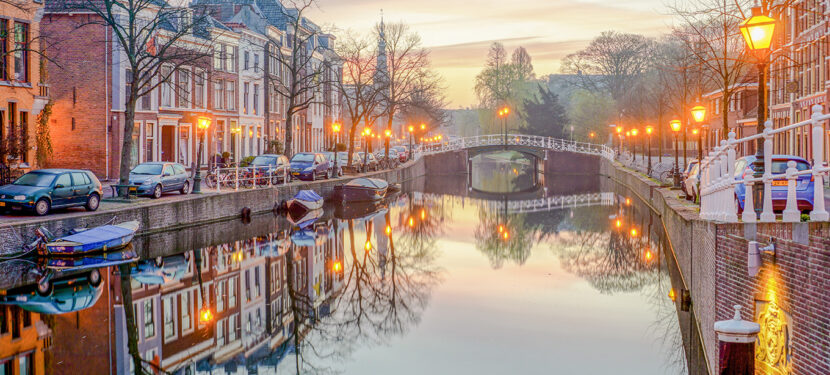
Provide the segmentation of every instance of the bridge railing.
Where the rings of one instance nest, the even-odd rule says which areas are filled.
[[[568,140],[556,138],[532,135],[514,134],[492,134],[459,138],[446,141],[420,145],[419,154],[426,155],[479,147],[496,146],[519,146],[530,147],[560,151],[564,151],[596,155],[612,160],[615,158],[615,152],[609,146]]]
[[[700,219],[728,222],[738,222],[738,193],[735,188],[738,184],[744,186],[744,209],[741,218],[745,223],[758,221],[754,208],[753,185],[763,183],[763,208],[760,218],[760,222],[774,222],[776,218],[773,208],[773,183],[786,185],[786,206],[783,213],[783,222],[799,222],[802,214],[798,208],[797,181],[800,176],[809,175],[814,188],[812,193],[813,207],[809,217],[813,221],[829,221],[830,215],[825,209],[824,190],[824,178],[830,170],[823,159],[825,135],[822,122],[830,119],[830,115],[822,113],[822,106],[816,105],[809,120],[774,129],[771,121],[767,121],[763,133],[737,139],[734,132],[728,134],[728,140],[724,140],[701,161],[700,174],[701,207]],[[795,162],[789,162],[785,173],[773,174],[773,137],[777,134],[788,132],[801,127],[811,127],[813,161],[809,169],[797,170]],[[764,173],[762,177],[753,177],[753,171],[748,167],[742,171],[736,171],[736,147],[740,144],[756,141],[763,138],[764,163]]]

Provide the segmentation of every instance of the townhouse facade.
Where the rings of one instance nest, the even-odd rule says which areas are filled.
[[[43,1],[23,1],[19,2],[0,2],[0,183],[2,183],[7,172],[6,168],[12,168],[21,172],[36,167],[36,152],[37,120],[49,100],[48,86],[45,82],[45,70],[41,53],[40,23],[43,13]]]
[[[0,373],[7,374],[24,374],[41,375],[46,374],[45,358],[51,336],[51,332],[40,318],[40,314],[28,311],[16,306],[10,306],[0,305]]]
[[[152,82],[158,86],[137,100],[130,165],[152,161],[179,162],[192,169],[196,164],[200,140],[205,139],[200,165],[205,169],[212,162],[238,163],[273,149],[277,142],[284,143],[285,125],[285,99],[265,85],[284,81],[284,75],[268,49],[280,48],[286,52],[284,35],[292,31],[284,19],[270,17],[257,6],[258,2],[207,0],[195,2],[189,9],[196,15],[207,14],[205,23],[176,45],[204,56],[184,65],[161,67]],[[72,47],[56,50],[48,65],[54,72],[50,78],[54,100],[51,128],[55,152],[51,166],[90,169],[103,181],[118,177],[123,138],[127,94],[133,81],[125,59],[109,27],[86,22],[96,16],[47,7],[40,29],[51,37],[53,43]],[[295,151],[321,151],[325,146],[325,122],[340,118],[339,101],[331,98],[325,102],[321,92],[336,93],[334,82],[328,82],[329,88],[321,89],[320,97],[307,111],[295,116]],[[336,54],[321,54],[320,62],[337,66]],[[333,37],[320,34],[312,43],[333,41]],[[277,0],[262,0],[266,6],[284,8]],[[197,125],[206,119],[210,126],[204,131]]]
[[[774,129],[810,119],[813,105],[821,105],[826,114],[830,103],[830,87],[828,83],[830,67],[830,44],[828,44],[830,7],[826,1],[816,0],[802,0],[789,4],[772,15],[777,20],[776,37],[769,70],[769,118],[773,123]],[[812,135],[809,129],[805,127],[774,136],[774,149],[776,153],[799,155],[808,159],[812,159]],[[828,160],[830,153],[828,149],[828,124],[824,123],[824,160]]]
[[[723,116],[727,117],[729,130],[735,132],[737,138],[753,135],[757,133],[757,97],[758,87],[757,83],[750,82],[740,83],[731,87],[732,93],[725,114],[721,109],[723,90],[717,90],[704,94],[702,98],[707,108],[707,123],[702,130],[704,139],[704,150],[710,150],[719,144],[720,140],[724,139],[722,126]],[[738,145],[738,155],[748,155],[755,153],[755,143]]]

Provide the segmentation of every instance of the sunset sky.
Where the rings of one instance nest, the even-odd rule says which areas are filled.
[[[531,54],[537,76],[559,72],[559,62],[564,56],[581,48],[602,31],[613,30],[656,36],[667,30],[671,22],[664,0],[621,0],[611,1],[589,0],[522,0],[506,1],[484,0],[463,1],[453,0],[403,0],[391,1],[369,0],[319,0],[319,7],[309,16],[320,24],[334,24],[337,28],[367,31],[380,17],[382,8],[387,22],[405,21],[421,35],[425,46],[430,48],[434,67],[446,80],[448,97],[453,108],[469,106],[477,102],[473,90],[475,75],[482,69],[489,45],[494,41],[501,41],[509,51],[518,46],[524,46]]]

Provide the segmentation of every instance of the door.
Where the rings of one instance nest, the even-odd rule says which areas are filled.
[[[91,181],[85,173],[81,172],[72,172],[71,175],[73,182],[73,199],[72,203],[79,204],[85,204],[88,196],[91,191]]]
[[[71,203],[74,198],[72,179],[70,173],[64,173],[57,178],[54,189],[52,193],[52,207],[64,206]]]
[[[161,154],[159,159],[160,161],[173,162],[175,161],[175,145],[177,140],[176,133],[176,126],[162,126],[161,137]]]
[[[173,168],[171,164],[165,164],[163,169],[162,176],[162,186],[164,191],[169,191],[176,190],[181,187],[177,183],[177,178],[175,175]]]

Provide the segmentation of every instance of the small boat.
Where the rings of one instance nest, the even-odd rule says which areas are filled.
[[[339,205],[335,208],[334,215],[337,219],[344,220],[362,220],[368,217],[374,217],[378,214],[384,214],[388,211],[387,207],[382,202],[376,201],[374,202],[359,202],[347,205]]]
[[[130,243],[135,235],[139,227],[139,223],[136,220],[115,225],[107,225],[101,226],[63,237],[53,241],[47,241],[42,247],[41,253],[52,255],[78,255],[101,251],[109,251],[121,249]]]
[[[310,226],[323,216],[324,211],[320,209],[313,210],[297,213],[293,211],[289,211],[287,217],[290,223],[299,228],[302,229],[306,228]]]
[[[291,199],[286,202],[286,206],[289,212],[300,213],[316,210],[322,208],[324,201],[322,197],[312,190],[301,190]]]
[[[343,185],[336,186],[333,193],[344,202],[368,202],[381,200],[385,197],[389,184],[383,180],[371,178],[357,178]]]

